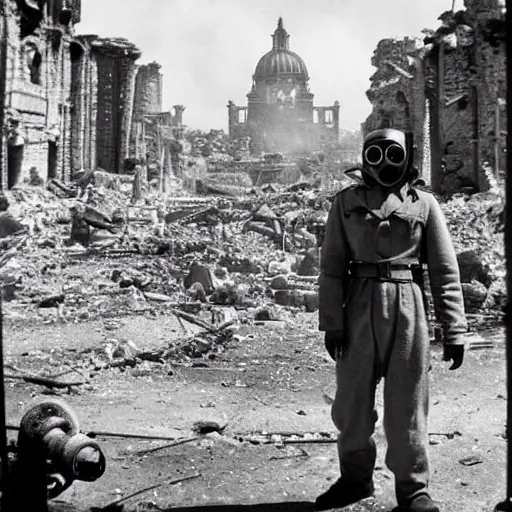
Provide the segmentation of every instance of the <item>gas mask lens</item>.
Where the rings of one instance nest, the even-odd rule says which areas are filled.
[[[398,166],[400,166],[404,163],[406,156],[404,149],[400,146],[396,144],[392,144],[386,149],[385,157],[388,163]]]
[[[378,166],[383,161],[384,157],[383,151],[380,146],[375,145],[371,145],[366,149],[364,154],[366,162],[371,166]]]

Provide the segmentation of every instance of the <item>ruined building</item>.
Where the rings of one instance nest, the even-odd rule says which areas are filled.
[[[137,69],[136,60],[140,57],[141,53],[137,47],[125,39],[94,39],[90,43],[98,67],[97,120],[96,124],[97,138],[97,152],[96,165],[106,171],[119,173],[123,171],[125,159],[130,156],[130,142],[134,105],[135,81]]]
[[[138,67],[135,83],[134,108],[132,122],[131,145],[131,155],[136,158],[145,160],[149,166],[157,168],[161,166],[166,169],[172,168],[177,174],[179,165],[179,158],[176,158],[176,142],[182,140],[184,135],[183,114],[185,107],[176,104],[171,111],[162,111],[162,89],[163,77],[160,71],[161,67],[158,63],[154,62],[149,64]]]
[[[502,0],[464,0],[465,10],[444,12],[440,17],[442,24],[437,31],[425,31],[425,39],[384,40],[379,43],[372,61],[377,70],[371,79],[371,89],[366,93],[374,108],[364,126],[366,132],[379,128],[391,126],[414,131],[417,148],[416,163],[425,179],[436,192],[451,193],[465,186],[484,191],[488,185],[487,173],[492,172],[498,178],[505,168],[506,104],[505,24]]]
[[[307,152],[337,146],[339,138],[339,103],[335,102],[331,107],[313,107],[313,96],[308,85],[309,78],[307,68],[301,57],[289,50],[289,36],[280,17],[278,26],[272,37],[273,43],[272,49],[259,60],[253,77],[252,90],[247,94],[248,102],[247,106],[237,106],[231,100],[228,105],[229,117],[229,133],[231,140],[250,136],[252,153],[271,152],[296,153]]]
[[[428,105],[426,105],[424,77],[422,73],[423,69],[420,56],[423,46],[422,40],[415,38],[405,38],[401,40],[387,39],[380,41],[370,63],[378,69],[371,78],[371,86],[366,95],[374,107],[372,112],[362,127],[365,133],[378,129],[392,127],[406,131],[411,131],[415,134],[416,155],[416,164],[421,167],[425,179],[430,169],[429,135],[425,132],[429,130],[428,119]]]
[[[24,181],[34,167],[43,180],[54,178],[67,181],[80,172],[101,168],[109,172],[123,172],[126,159],[133,156],[133,130],[143,114],[161,111],[161,74],[155,84],[150,79],[156,64],[138,67],[135,63],[141,54],[140,50],[127,40],[119,38],[103,38],[93,35],[76,35],[75,26],[81,19],[81,0],[4,0],[0,5],[0,99],[0,124],[3,128],[0,138],[0,187],[6,189]],[[181,135],[183,130],[182,119],[183,107],[177,106],[174,114],[163,112],[161,124],[171,126],[173,136]]]
[[[28,0],[6,0],[0,4],[0,85],[1,161],[1,188],[12,186],[27,176],[31,167],[36,167],[40,176],[69,178],[77,146],[75,142],[81,137],[79,124],[72,122],[73,110],[71,81],[80,74],[82,44],[74,35],[73,26],[79,22],[81,13],[79,0],[54,0],[36,2]]]

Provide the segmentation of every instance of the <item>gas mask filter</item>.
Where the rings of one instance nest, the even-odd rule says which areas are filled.
[[[363,177],[365,181],[369,185],[376,183],[383,187],[393,187],[403,181],[411,166],[412,158],[412,145],[409,141],[405,133],[394,129],[385,129],[372,132],[365,138],[363,149]]]

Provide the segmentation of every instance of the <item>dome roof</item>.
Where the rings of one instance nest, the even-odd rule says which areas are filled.
[[[277,75],[288,74],[298,75],[306,81],[308,78],[308,74],[306,66],[303,60],[295,53],[284,49],[279,49],[275,50],[272,50],[264,55],[259,61],[256,67],[254,78],[260,78],[273,77]]]
[[[275,77],[279,75],[292,75],[296,78],[308,81],[309,77],[305,63],[297,54],[289,50],[289,36],[287,32],[284,28],[282,18],[279,18],[277,29],[272,36],[273,40],[273,46],[272,50],[262,56],[257,65],[253,79]]]

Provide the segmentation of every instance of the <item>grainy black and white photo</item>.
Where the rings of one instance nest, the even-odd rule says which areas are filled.
[[[508,425],[512,420],[512,318],[507,298],[512,288],[512,210],[505,205],[511,194],[508,111],[511,71],[507,29],[512,22],[509,0],[0,0],[0,511],[9,512],[512,512],[512,449],[508,445]]]

